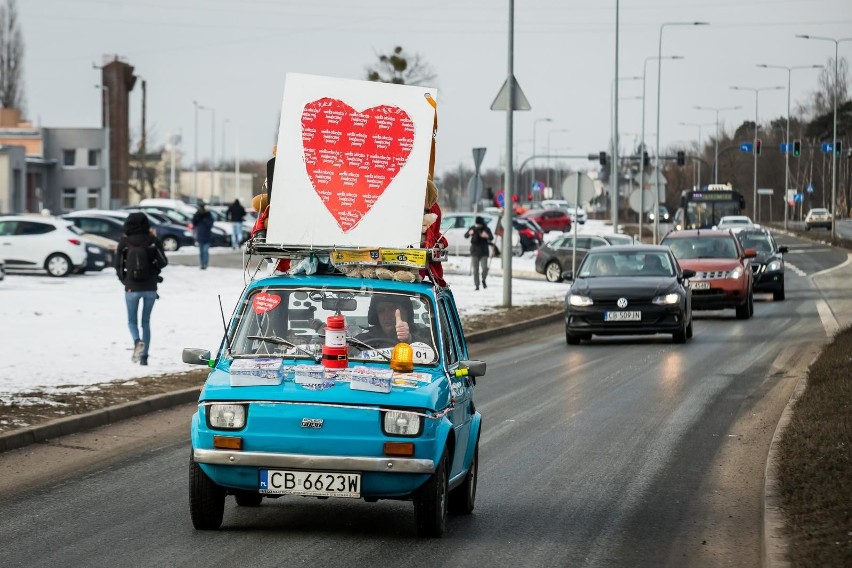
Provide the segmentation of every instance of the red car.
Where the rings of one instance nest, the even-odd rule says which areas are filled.
[[[549,208],[545,209],[538,209],[529,211],[523,214],[523,217],[535,221],[545,232],[556,231],[568,232],[571,228],[571,220],[568,214],[564,209],[558,208]]]

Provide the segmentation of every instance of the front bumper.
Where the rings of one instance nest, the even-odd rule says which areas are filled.
[[[613,306],[570,307],[566,312],[565,319],[566,328],[570,333],[578,335],[586,334],[607,335],[649,335],[662,333],[666,334],[680,332],[683,328],[683,322],[685,317],[684,308],[678,305],[672,306],[659,306],[652,304],[641,304],[627,308],[642,311],[641,321],[604,321],[604,312],[619,310]]]
[[[753,290],[756,292],[773,292],[784,288],[784,273],[783,269],[778,271],[768,272],[763,271],[755,275],[755,279],[753,285]]]

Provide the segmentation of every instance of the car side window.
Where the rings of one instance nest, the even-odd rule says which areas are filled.
[[[595,248],[603,246],[606,246],[608,243],[603,239],[592,237],[593,238],[589,238],[589,248]]]
[[[458,361],[458,353],[446,311],[446,306],[444,300],[439,300],[439,315],[441,327],[441,336],[443,347],[444,356],[449,367]]]
[[[590,238],[588,237],[581,237],[577,239],[577,245],[576,245],[578,249],[583,249],[587,250],[590,249]]]
[[[18,235],[27,236],[45,234],[56,230],[55,226],[48,224],[29,221],[19,221],[16,233]]]
[[[0,236],[10,236],[15,234],[17,225],[17,221],[10,220],[8,221],[0,221]]]

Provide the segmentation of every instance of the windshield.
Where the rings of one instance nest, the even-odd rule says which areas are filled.
[[[663,252],[600,252],[595,251],[588,254],[581,265],[579,271],[579,278],[609,277],[674,276],[675,270],[669,255]]]
[[[427,296],[408,292],[381,292],[370,289],[324,288],[276,288],[271,287],[254,290],[240,308],[236,330],[231,347],[234,357],[273,356],[320,361],[325,340],[325,325],[328,317],[337,314],[344,315],[350,361],[373,361],[388,362],[394,346],[401,341],[397,329],[408,330],[408,341],[414,349],[416,364],[437,365],[438,359],[435,346],[432,304]]]
[[[676,258],[681,259],[695,259],[708,258],[731,259],[738,258],[738,253],[735,242],[732,237],[725,236],[711,237],[694,237],[684,237],[665,240],[661,243],[670,247]]]
[[[770,236],[764,234],[740,233],[738,237],[743,248],[748,249],[755,249],[758,253],[765,252],[770,252],[774,249]]]

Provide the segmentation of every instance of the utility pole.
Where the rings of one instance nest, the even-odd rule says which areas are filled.
[[[145,158],[146,156],[146,81],[143,77],[141,84],[142,92],[142,108],[141,119],[142,123],[141,128],[140,153],[141,198],[145,199],[145,183],[147,179],[146,164]]]

